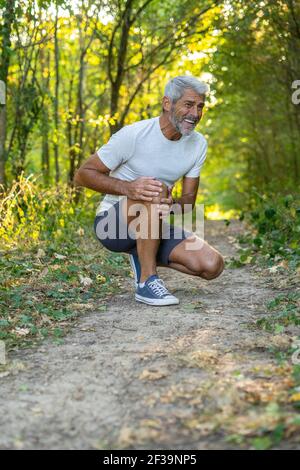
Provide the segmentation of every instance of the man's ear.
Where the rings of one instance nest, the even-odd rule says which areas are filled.
[[[165,96],[164,95],[162,102],[164,111],[168,112],[171,111],[172,103],[169,97]]]

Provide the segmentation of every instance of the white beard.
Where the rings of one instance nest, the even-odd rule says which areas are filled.
[[[178,117],[177,119],[174,112],[171,108],[170,118],[169,116],[170,121],[172,124],[181,135],[185,136],[191,135],[195,128],[197,124],[197,121],[194,126],[188,129],[184,127],[183,121],[179,121]]]

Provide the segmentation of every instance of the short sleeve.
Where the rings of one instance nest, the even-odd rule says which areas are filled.
[[[189,177],[195,177],[193,178],[199,177],[201,170],[202,167],[206,158],[207,150],[207,142],[205,138],[201,135],[201,140],[199,140],[198,145],[197,157],[196,157],[194,165],[191,168],[184,176]]]
[[[108,142],[98,149],[97,153],[100,159],[109,169],[113,171],[122,164],[129,159],[133,152],[134,144],[134,137],[130,131],[130,126],[126,126],[111,136]]]

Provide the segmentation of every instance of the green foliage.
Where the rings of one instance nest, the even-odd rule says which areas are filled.
[[[88,200],[84,200],[80,206],[76,206],[73,191],[68,188],[46,189],[32,179],[21,177],[1,201],[1,246],[0,269],[0,339],[5,341],[8,348],[23,345],[28,345],[49,336],[60,340],[77,316],[90,309],[105,311],[105,298],[119,289],[119,277],[128,275],[128,264],[122,255],[101,250],[101,246],[94,236],[92,228],[93,214]]]
[[[0,339],[5,341],[8,349],[16,346],[29,345],[49,336],[58,338],[62,337],[78,316],[91,309],[99,311],[105,311],[105,302],[108,296],[119,290],[119,277],[128,275],[128,264],[122,256],[99,252],[100,247],[97,241],[86,238],[84,242],[78,241],[77,250],[73,246],[69,247],[65,240],[64,249],[68,248],[71,254],[59,260],[49,249],[43,256],[35,249],[25,252],[17,251],[0,256]],[[90,280],[87,286],[82,283],[82,278]]]
[[[276,334],[279,334],[283,332],[285,328],[291,325],[300,326],[300,292],[292,292],[287,294],[280,294],[267,304],[267,307],[270,312],[270,315],[262,318],[256,322],[257,326],[268,331],[273,332]]]
[[[297,268],[300,264],[300,195],[274,196],[261,195],[254,193],[251,201],[252,209],[248,212],[242,213],[241,218],[250,224],[251,230],[239,237],[239,243],[244,247],[240,252],[240,256],[239,260],[242,264],[251,255],[254,261],[257,256],[261,261],[272,266],[276,262],[287,259],[288,265],[291,269]]]
[[[57,187],[49,188],[44,187],[34,179],[30,177],[25,178],[22,174],[0,201],[0,249],[6,249],[11,247],[22,246],[30,247],[42,242],[48,241],[50,246],[67,239],[71,243],[75,244],[77,239],[84,234],[83,226],[87,223],[91,224],[92,216],[90,209],[87,209],[88,205],[88,201],[83,199],[81,208],[76,207],[75,192],[66,185],[61,185]]]
[[[202,201],[208,206],[216,206],[222,210],[241,209],[249,203],[251,188],[255,186],[266,193],[273,189],[281,193],[296,192],[300,181],[299,107],[291,102],[291,83],[300,77],[298,28],[295,20],[299,12],[299,4],[293,0],[256,2],[230,1],[230,9],[226,2],[171,1],[95,2],[72,4],[63,0],[58,2],[21,0],[15,3],[15,12],[10,34],[7,113],[6,171],[9,182],[22,172],[44,172],[45,181],[54,183],[57,163],[61,180],[72,179],[76,167],[108,139],[111,131],[119,126],[160,114],[161,99],[166,81],[176,75],[193,74],[209,82],[211,86],[211,93],[207,100],[206,112],[199,129],[209,140],[208,158],[202,172]],[[60,7],[58,20],[59,86],[56,91],[55,51],[52,40],[56,3]],[[58,145],[58,162],[54,162],[53,145]],[[54,104],[58,103],[58,126],[54,117]],[[1,11],[6,12],[7,1],[0,4]],[[132,20],[127,32],[126,25],[128,17]],[[94,15],[99,7],[101,15]]]
[[[204,66],[205,71],[209,73],[214,104],[207,114],[208,119],[205,131],[209,137],[209,159],[203,172],[208,189],[208,197],[214,197],[216,202],[228,208],[242,208],[248,204],[252,186],[258,187],[260,192],[277,192],[281,194],[297,192],[300,184],[300,141],[298,137],[300,131],[299,106],[292,103],[292,83],[300,77],[300,65],[299,54],[300,40],[295,19],[300,14],[299,2],[285,0],[281,2],[267,1],[263,2],[246,2],[242,0],[233,0],[224,15],[215,17],[215,30],[211,40]]]

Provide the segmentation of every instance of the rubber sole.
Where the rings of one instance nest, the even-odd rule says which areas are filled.
[[[175,298],[174,300],[168,299],[159,299],[161,300],[155,299],[151,299],[143,297],[137,294],[135,294],[135,300],[139,302],[154,306],[162,306],[173,305],[177,305],[179,304],[179,300]]]

